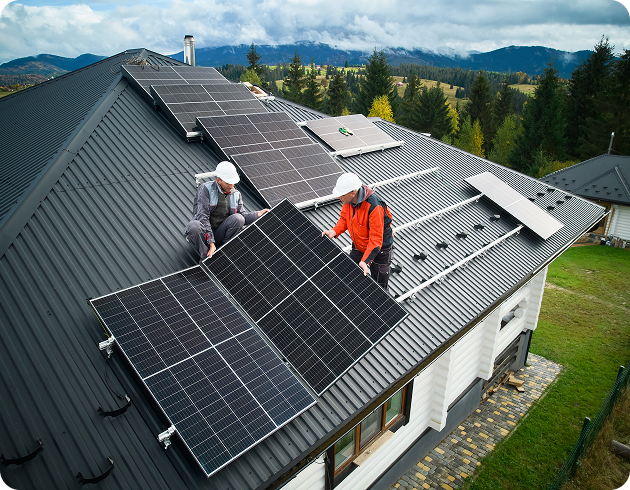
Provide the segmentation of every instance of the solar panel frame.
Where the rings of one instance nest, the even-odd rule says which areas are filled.
[[[232,160],[248,178],[270,206],[274,206],[285,198],[297,203],[330,196],[332,190],[342,170],[330,155],[318,144],[313,142],[306,134],[285,112],[264,113],[235,116],[197,118],[197,124],[216,150]]]
[[[511,215],[526,227],[539,236],[546,240],[563,227],[564,225],[524,196],[501,180],[493,174],[489,172],[485,172],[465,179],[466,182],[482,193],[488,198]]]
[[[210,84],[206,83],[202,85],[150,85],[150,93],[154,100],[174,126],[180,130],[184,137],[197,130],[196,125],[196,117],[223,116],[241,114],[266,113],[267,111],[261,103],[245,86],[238,84]]]
[[[213,257],[201,261],[256,323],[269,342],[277,348],[311,389],[320,396],[373,348],[407,316],[407,311],[369,276],[364,276],[358,265],[303,215],[295,206],[285,199],[279,204],[217,250]]]
[[[315,400],[220,288],[199,265],[176,273],[104,296],[89,301],[101,322],[114,337],[120,350],[155,402],[177,432],[207,477],[212,475],[315,404]],[[149,345],[155,354],[147,355]]]
[[[386,133],[377,127],[362,114],[350,115],[318,119],[306,121],[304,125],[314,134],[336,152],[345,157],[392,147],[402,146],[404,142],[395,140]],[[338,130],[343,127],[350,129],[353,134],[344,135]]]

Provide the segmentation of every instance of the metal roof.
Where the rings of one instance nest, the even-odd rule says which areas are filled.
[[[40,437],[46,449],[25,465],[2,468],[5,482],[20,489],[76,486],[76,473],[94,477],[109,468],[108,456],[116,463],[111,475],[99,484],[100,488],[199,488],[248,489],[263,488],[288,475],[359,420],[364,413],[432,358],[539,268],[550,261],[602,215],[604,209],[578,197],[569,200],[551,213],[566,226],[546,242],[526,230],[450,276],[448,280],[422,291],[414,301],[404,303],[411,315],[321,397],[316,405],[208,480],[175,443],[165,452],[155,438],[166,428],[142,392],[133,374],[115,354],[106,369],[105,358],[96,345],[105,338],[87,300],[195,265],[197,257],[180,233],[190,216],[195,189],[194,174],[213,170],[219,159],[205,143],[186,143],[168,121],[119,76],[105,86],[91,84],[94,100],[100,100],[78,128],[69,146],[60,145],[68,160],[56,159],[52,169],[59,174],[36,198],[36,203],[0,258],[0,453],[12,458],[32,451]],[[380,152],[338,160],[343,168],[355,170],[367,183],[439,165],[440,171],[376,190],[391,207],[396,226],[472,196],[476,193],[462,182],[465,177],[489,170],[524,194],[545,190],[537,204],[544,207],[565,192],[546,192],[548,185],[379,119],[377,125],[405,146]],[[474,249],[514,228],[517,224],[504,216],[496,223],[488,222],[488,216],[502,212],[484,199],[396,235],[396,262],[403,265],[402,273],[391,278],[393,293],[402,293]],[[34,90],[12,95],[25,109],[15,112],[16,129],[6,128],[9,139],[35,117]],[[269,110],[285,110],[297,121],[324,116],[278,98],[268,103]],[[129,394],[134,404],[124,415],[104,419],[96,412],[99,405],[108,411],[124,404],[108,391],[107,382],[117,391]],[[306,213],[317,224],[326,228],[336,221],[340,208],[334,203]],[[61,117],[71,109],[73,83],[48,81],[66,104],[49,109]],[[22,152],[12,148],[16,168],[34,174],[28,147]],[[471,232],[467,239],[455,239],[455,233],[478,222],[488,224],[482,233]],[[250,189],[241,186],[247,208],[258,209],[262,206]],[[431,250],[429,260],[420,264],[409,256],[418,248]],[[434,244],[445,238],[452,243],[444,252],[438,251]],[[24,199],[35,200],[31,191]]]
[[[630,156],[604,154],[547,175],[540,180],[589,199],[613,202],[630,205]]]

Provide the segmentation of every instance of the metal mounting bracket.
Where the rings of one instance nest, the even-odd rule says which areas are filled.
[[[158,435],[158,441],[164,444],[164,449],[166,450],[171,444],[172,443],[170,438],[175,432],[176,431],[175,426],[170,426],[167,430],[163,432]]]
[[[110,358],[112,353],[113,353],[113,345],[116,339],[113,335],[108,338],[108,339],[104,341],[99,343],[99,350],[105,350],[107,354],[107,357]]]

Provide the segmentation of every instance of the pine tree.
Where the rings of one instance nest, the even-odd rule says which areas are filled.
[[[512,91],[509,86],[510,75],[508,75],[502,85],[502,89],[498,94],[493,104],[493,112],[492,116],[493,122],[492,124],[493,128],[493,134],[502,125],[506,117],[513,115],[512,96]]]
[[[375,98],[368,114],[368,117],[379,117],[383,119],[391,122],[395,122],[394,119],[392,109],[387,96],[383,95]]]
[[[614,54],[613,53],[614,47],[609,44],[608,38],[601,38],[591,55],[580,63],[573,73],[569,85],[569,92],[566,104],[566,118],[567,124],[566,131],[568,152],[577,157],[584,157],[589,158],[589,152],[581,149],[590,138],[585,126],[587,119],[596,117],[601,107],[597,107],[599,101],[603,96],[612,71]],[[608,142],[599,141],[599,145],[606,145]]]
[[[451,121],[451,125],[452,129],[449,135],[452,141],[456,136],[460,129],[460,125],[459,116],[457,110],[450,106],[449,102],[444,102],[448,109],[448,114]]]
[[[329,85],[328,96],[328,102],[327,104],[328,108],[327,112],[332,116],[337,116],[342,115],[343,111],[347,109],[347,100],[346,84],[344,78],[340,73],[336,73],[333,77]]]
[[[551,160],[564,160],[566,156],[566,140],[564,133],[566,125],[562,111],[563,98],[557,70],[551,62],[545,69],[544,73],[535,90],[534,95],[524,107],[522,124],[523,128],[522,134],[518,137],[515,150],[510,154],[509,161],[511,167],[535,176],[538,171],[537,164],[534,157],[541,151]]]
[[[291,61],[288,72],[288,77],[284,80],[283,91],[284,97],[294,102],[301,103],[302,99],[302,90],[306,83],[305,70],[302,64],[302,59],[296,48],[295,54]]]
[[[384,52],[374,50],[373,54],[368,58],[368,62],[365,69],[365,76],[361,83],[361,90],[358,95],[357,100],[357,108],[360,113],[367,115],[374,99],[379,96],[387,95],[394,114],[398,111],[399,100],[397,88],[391,75],[390,68],[387,62],[387,58]]]
[[[472,85],[468,103],[465,108],[465,114],[471,117],[471,123],[479,119],[482,132],[491,138],[492,132],[491,95],[488,80],[483,72],[480,70]]]
[[[399,114],[397,118],[400,124],[405,126],[411,128],[413,123],[412,121],[414,113],[416,109],[416,104],[420,93],[421,83],[415,74],[410,74],[404,94],[404,95],[401,101]]]
[[[470,153],[472,153],[474,149],[474,134],[473,127],[470,121],[470,116],[465,116],[463,121],[459,135],[454,141],[454,145],[461,149]]]
[[[302,103],[306,106],[316,110],[321,110],[322,100],[321,102],[322,94],[320,89],[321,85],[317,80],[317,73],[315,69],[315,65],[313,59],[311,59],[310,71],[306,77],[306,87],[302,94]]]
[[[252,43],[249,51],[245,54],[248,61],[247,71],[252,70],[257,74],[259,80],[257,84],[267,89],[269,84],[265,81],[264,77],[265,71],[265,67],[260,62],[261,56],[257,52],[254,43]],[[248,77],[252,78],[251,75]]]
[[[429,132],[433,138],[440,139],[453,131],[447,100],[439,83],[427,90],[423,90],[418,98],[417,107],[412,117],[412,128],[422,132]]]
[[[492,161],[504,165],[508,165],[508,158],[515,144],[517,133],[516,125],[514,120],[514,116],[511,115],[506,117],[496,132],[493,142],[493,150],[488,154],[488,158]]]

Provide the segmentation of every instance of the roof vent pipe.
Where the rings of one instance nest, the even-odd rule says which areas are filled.
[[[191,35],[185,35],[184,42],[184,63],[185,63],[191,66],[195,66],[195,56],[194,37]]]

